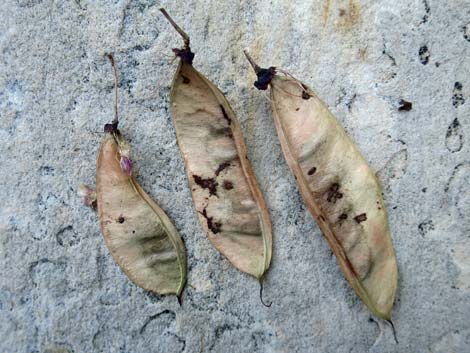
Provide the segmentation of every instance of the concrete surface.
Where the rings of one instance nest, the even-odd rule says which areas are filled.
[[[251,352],[427,352],[470,352],[470,118],[470,3],[466,1],[413,0],[221,1],[195,0],[184,1],[3,0],[0,4],[0,268],[0,352]],[[260,64],[281,66],[316,89],[352,136],[382,179],[400,274],[398,295],[393,316],[399,343],[395,343],[390,326],[373,318],[344,280],[334,257],[302,202],[277,141],[267,96],[251,87],[255,77],[241,53],[246,47]],[[214,250],[200,228],[192,204],[168,108],[170,84],[175,68],[171,48],[181,46],[181,40],[157,10],[163,5],[191,36],[196,58],[193,64],[225,91],[244,129],[249,155],[268,204],[274,227],[274,258],[265,283],[265,300],[274,302],[270,309],[260,305],[257,281],[235,270]],[[113,81],[105,53],[114,52],[120,76],[121,130],[131,142],[139,182],[170,215],[187,244],[190,277],[180,307],[175,298],[151,295],[131,283],[112,260],[100,235],[96,213],[82,205],[75,191],[81,182],[94,185],[95,160],[103,126],[113,118]],[[412,111],[397,111],[401,98],[413,103]]]

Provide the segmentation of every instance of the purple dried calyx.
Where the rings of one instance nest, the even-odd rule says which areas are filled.
[[[256,73],[258,78],[254,83],[254,85],[257,89],[262,90],[266,90],[271,82],[273,78],[276,73],[276,69],[275,67],[271,67],[267,69],[262,68]]]
[[[104,128],[104,132],[107,133],[112,133],[110,134],[118,133],[118,122],[113,122],[111,123],[105,124]]]
[[[120,166],[122,171],[128,175],[129,177],[132,176],[132,169],[133,165],[131,159],[125,156],[121,155],[120,162]]]
[[[173,48],[173,51],[177,57],[179,57],[181,60],[190,65],[192,65],[193,60],[195,55],[193,52],[192,53],[189,47],[187,48],[180,49],[176,48]]]

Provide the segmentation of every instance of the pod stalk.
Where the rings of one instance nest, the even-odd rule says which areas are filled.
[[[106,55],[110,61],[112,68],[114,79],[114,118],[112,122],[112,124],[117,126],[118,122],[118,78],[114,60],[113,56],[110,54]]]
[[[160,8],[160,10],[165,17],[171,24],[174,28],[181,36],[184,42],[184,45],[182,49],[174,48],[173,51],[177,57],[178,57],[184,62],[191,65],[195,55],[191,52],[190,47],[190,38],[176,23],[166,11],[164,8]]]
[[[257,75],[259,73],[261,69],[260,66],[257,65],[253,59],[249,54],[247,51],[248,50],[243,50],[244,53],[247,59]]]
[[[171,24],[174,28],[181,36],[183,39],[184,43],[184,47],[185,49],[189,49],[190,47],[190,38],[186,33],[172,18],[164,8],[160,8],[160,12],[162,12],[162,13]]]

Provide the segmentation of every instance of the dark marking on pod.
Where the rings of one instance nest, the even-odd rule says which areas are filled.
[[[207,205],[200,214],[206,219],[209,230],[214,234],[220,233],[222,224],[219,222],[214,222],[213,217],[209,217],[207,214],[207,209],[206,211]]]
[[[190,79],[187,77],[182,75],[184,85],[185,84],[189,84],[190,83]]]
[[[218,167],[215,172],[215,176],[218,176],[222,171],[230,166],[230,161],[226,161],[228,162],[221,163]]]
[[[354,218],[354,219],[359,225],[362,221],[363,222],[367,220],[367,216],[366,213],[363,213],[359,215],[355,217]]]
[[[209,190],[209,194],[212,195],[217,196],[217,189],[218,183],[213,179],[215,178],[207,178],[205,179],[197,175],[193,175],[194,180],[196,184],[200,186],[201,188]]]
[[[312,175],[316,172],[317,168],[316,167],[312,167],[311,170],[310,168],[307,174],[311,176]]]
[[[343,196],[343,194],[342,193],[338,191],[340,186],[339,185],[338,183],[333,183],[330,187],[327,192],[327,201],[329,202],[336,203],[337,200],[342,198]]]
[[[121,215],[122,216],[119,216],[117,220],[119,224],[120,223],[121,224],[125,222],[125,218]]]
[[[231,125],[231,120],[229,116],[227,114],[223,106],[221,104],[220,106],[221,110],[223,114],[224,119],[228,122],[228,125]]]
[[[231,181],[225,180],[224,180],[223,184],[223,188],[226,190],[230,190],[234,188],[233,183]]]

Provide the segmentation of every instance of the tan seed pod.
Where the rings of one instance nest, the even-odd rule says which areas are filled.
[[[250,164],[246,156],[246,149],[239,123],[229,103],[219,89],[192,66],[192,60],[194,56],[189,47],[189,38],[174,22],[162,8],[163,13],[185,40],[184,49],[174,49],[175,54],[181,59],[174,77],[170,101],[173,120],[179,146],[184,158],[188,180],[196,210],[201,224],[211,242],[236,268],[257,278],[260,280],[270,265],[272,249],[272,241],[271,224],[265,203]]]
[[[297,183],[308,209],[315,219],[334,253],[347,280],[370,310],[377,316],[390,321],[397,285],[397,265],[390,234],[386,211],[382,197],[381,190],[374,173],[351,140],[327,107],[314,92],[304,84],[290,75],[274,68],[262,69],[245,53],[259,77],[254,86],[265,91],[270,85],[270,94],[275,125],[285,158],[296,179]]]
[[[179,298],[186,282],[187,265],[185,247],[175,227],[162,209],[145,193],[132,174],[132,163],[129,156],[129,146],[118,130],[117,107],[115,102],[115,118],[113,122],[104,126],[106,135],[101,145],[97,160],[96,190],[99,222],[106,244],[114,259],[130,279],[139,286],[149,291],[159,294],[176,294]],[[115,75],[115,89],[117,102],[117,79],[113,59],[109,55]]]

